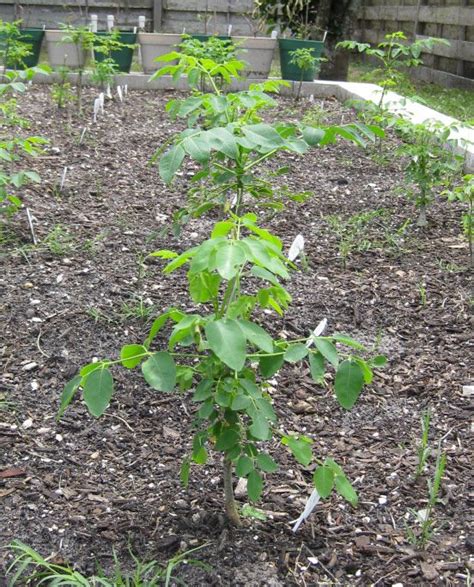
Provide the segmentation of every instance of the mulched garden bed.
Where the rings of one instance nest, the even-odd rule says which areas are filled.
[[[312,436],[317,454],[331,456],[341,463],[359,493],[360,505],[356,510],[336,496],[319,504],[309,521],[294,535],[290,529],[311,491],[312,469],[304,470],[275,442],[270,451],[282,466],[268,477],[260,508],[268,514],[266,522],[246,519],[240,530],[226,526],[220,461],[215,457],[206,468],[193,467],[188,490],[179,485],[179,467],[190,448],[193,405],[187,394],[161,394],[150,389],[138,374],[116,369],[117,392],[105,416],[96,422],[78,398],[58,424],[55,420],[59,395],[76,370],[94,357],[115,357],[122,344],[143,341],[153,316],[169,305],[189,308],[183,273],[162,276],[162,262],[145,258],[147,253],[160,248],[183,250],[208,235],[215,218],[207,217],[188,223],[179,239],[170,233],[171,216],[185,201],[188,171],[171,188],[165,187],[148,158],[177,128],[163,110],[172,93],[132,92],[124,104],[113,101],[94,126],[89,106],[83,119],[69,118],[52,104],[47,88],[32,87],[21,101],[23,114],[32,122],[28,133],[47,137],[51,144],[34,163],[44,182],[27,190],[24,199],[34,216],[39,246],[32,247],[23,211],[3,232],[0,280],[2,323],[0,407],[0,521],[1,547],[16,538],[87,573],[113,567],[113,549],[126,570],[132,566],[129,549],[142,560],[166,561],[179,550],[205,545],[195,556],[212,566],[208,572],[191,565],[178,568],[178,575],[189,585],[363,585],[466,584],[474,538],[469,534],[470,406],[462,388],[469,383],[471,274],[467,269],[467,246],[460,235],[460,209],[439,199],[429,211],[430,225],[424,232],[412,224],[396,238],[396,230],[417,213],[403,193],[401,165],[394,155],[395,139],[387,140],[388,164],[345,142],[303,155],[279,157],[291,170],[278,181],[296,191],[309,191],[312,196],[303,203],[289,202],[284,212],[263,221],[289,246],[298,232],[304,235],[309,268],[293,275],[289,288],[294,300],[285,318],[270,317],[272,332],[305,336],[326,316],[330,332],[343,331],[385,352],[389,362],[349,413],[337,406],[330,387],[317,388],[304,368],[287,366],[278,374],[273,397],[282,428]],[[426,476],[414,482],[422,413],[432,410],[430,476],[438,441],[447,455],[447,469],[435,515],[435,530],[426,550],[419,550],[408,540],[408,528],[418,529],[411,510],[423,510],[428,496]],[[385,211],[367,226],[365,251],[353,252],[343,270],[335,235],[326,219],[328,215],[348,216],[376,209]],[[282,98],[272,118],[298,119],[313,106]],[[333,100],[325,100],[326,121],[347,123],[353,114]],[[12,553],[1,549],[0,565],[5,571]],[[58,189],[64,166],[69,166],[63,190]]]

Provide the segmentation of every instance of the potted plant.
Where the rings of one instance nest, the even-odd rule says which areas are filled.
[[[44,34],[44,30],[39,28],[20,28],[21,21],[7,22],[0,20],[0,52],[4,66],[13,69],[25,69],[34,67],[38,64],[42,41]]]
[[[129,32],[116,30],[110,31],[101,31],[95,33],[94,50],[94,58],[96,62],[101,62],[109,59],[114,62],[118,71],[128,73],[131,67],[134,49],[136,45],[137,34],[133,32]]]
[[[287,80],[300,81],[314,81],[324,48],[324,40],[314,40],[310,37],[317,36],[317,29],[313,23],[314,16],[311,9],[311,0],[302,0],[298,2],[281,4],[275,0],[257,0],[255,14],[269,26],[278,30],[288,37],[280,37],[278,42],[279,48],[282,78]],[[299,49],[306,49],[310,50],[315,60],[315,67],[306,69],[302,71],[292,59],[292,53]]]

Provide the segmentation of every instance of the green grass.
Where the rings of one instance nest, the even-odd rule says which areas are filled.
[[[414,80],[410,80],[408,77],[394,90],[399,94],[412,99],[447,115],[467,123],[474,124],[474,95],[471,91],[452,88],[447,88],[434,84]],[[359,61],[352,61],[349,73],[349,81],[360,82],[368,82],[377,83],[379,79],[371,73],[374,68],[368,64],[363,63]]]

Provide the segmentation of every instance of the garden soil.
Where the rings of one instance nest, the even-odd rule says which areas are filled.
[[[468,484],[471,474],[471,408],[466,390],[472,370],[471,273],[468,269],[468,250],[460,228],[461,208],[438,196],[429,210],[429,225],[424,231],[415,226],[416,210],[402,182],[402,163],[395,154],[397,143],[393,137],[367,150],[344,142],[310,151],[307,155],[281,154],[273,165],[288,165],[288,172],[274,180],[294,192],[309,192],[304,202],[287,201],[284,212],[273,214],[261,207],[259,219],[283,240],[286,251],[297,234],[304,235],[308,268],[300,265],[287,286],[294,299],[286,316],[261,315],[274,336],[306,337],[324,317],[328,319],[328,332],[346,332],[389,358],[351,412],[344,410],[335,401],[330,376],[324,389],[313,384],[307,367],[287,365],[274,379],[272,393],[280,429],[312,437],[316,455],[331,456],[342,465],[360,495],[355,509],[335,495],[321,502],[296,534],[291,529],[312,490],[313,467],[300,467],[274,437],[269,450],[280,465],[279,471],[268,475],[260,507],[267,520],[244,519],[242,528],[229,527],[223,514],[222,462],[212,451],[208,467],[193,466],[187,490],[179,484],[181,460],[190,452],[194,406],[188,393],[165,394],[150,390],[138,373],[115,368],[116,393],[104,417],[94,420],[78,396],[59,423],[56,419],[60,391],[82,365],[96,358],[115,357],[123,344],[143,341],[154,316],[170,305],[190,310],[184,272],[162,275],[163,262],[146,256],[161,247],[181,251],[207,238],[217,214],[188,222],[179,237],[173,236],[171,217],[184,203],[195,164],[187,163],[171,188],[164,185],[149,158],[180,127],[167,116],[164,106],[173,93],[130,92],[124,103],[109,100],[95,125],[92,121],[93,92],[87,91],[84,117],[56,110],[48,88],[31,87],[19,103],[31,127],[20,132],[48,137],[50,143],[32,165],[41,175],[42,183],[25,189],[24,202],[31,212],[38,245],[33,247],[24,209],[2,229],[1,257],[0,488],[0,586],[13,557],[8,543],[18,538],[55,562],[69,564],[86,575],[114,568],[114,552],[125,571],[133,568],[132,553],[141,560],[165,563],[179,552],[202,547],[189,556],[209,565],[204,569],[190,562],[177,567],[174,574],[188,585],[465,585],[473,571]],[[300,121],[304,115],[334,123],[349,122],[355,115],[334,100],[295,103],[283,98],[268,118]],[[438,446],[447,454],[447,466],[433,520],[433,531],[426,549],[418,548],[412,537],[420,535],[415,513],[425,509]],[[357,236],[345,267],[329,216],[348,217],[373,210],[380,211]],[[422,414],[431,409],[430,455],[425,473],[415,481]],[[166,332],[156,343],[163,346]]]

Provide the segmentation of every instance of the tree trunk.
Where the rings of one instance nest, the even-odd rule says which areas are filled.
[[[318,28],[328,31],[326,38],[325,57],[329,60],[321,65],[320,79],[344,81],[347,80],[350,55],[347,51],[336,51],[335,47],[338,42],[351,39],[354,31],[357,18],[360,9],[362,5],[362,0],[320,0],[318,4],[318,11],[317,24]]]

